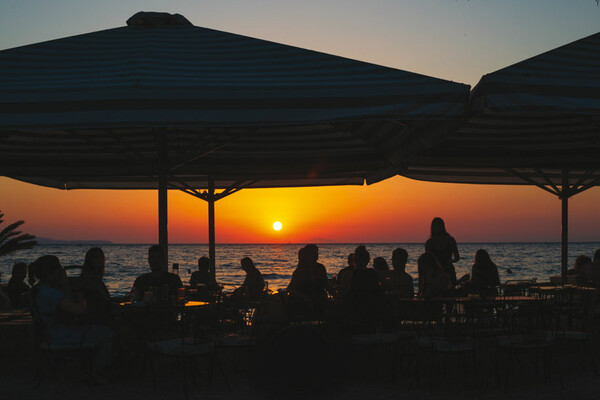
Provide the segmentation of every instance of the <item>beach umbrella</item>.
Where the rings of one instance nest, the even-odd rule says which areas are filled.
[[[600,41],[600,32],[582,39],[536,56],[484,76],[472,91],[468,120],[455,134],[415,157],[402,168],[401,174],[407,177],[427,181],[484,184],[535,185],[557,196],[562,203],[562,277],[566,280],[568,248],[568,199],[600,183]]]
[[[166,188],[179,189],[209,202],[209,225],[210,259],[214,264],[214,202],[243,188],[340,185],[359,185],[376,182],[394,175],[399,161],[439,140],[455,129],[467,103],[469,86],[408,72],[239,35],[194,26],[182,16],[159,13],[138,13],[128,20],[126,26],[0,51],[0,175],[39,185],[64,189],[159,189],[159,243],[167,244]]]

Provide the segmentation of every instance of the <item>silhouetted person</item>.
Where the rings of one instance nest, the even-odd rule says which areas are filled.
[[[576,276],[577,282],[579,284],[584,284],[588,282],[597,282],[599,277],[597,271],[593,262],[591,258],[585,255],[580,255],[575,260],[573,268],[567,271],[567,274],[570,275]]]
[[[214,282],[210,273],[210,261],[208,257],[202,257],[198,258],[198,271],[193,272],[190,278],[189,284],[192,288],[198,285],[203,285],[209,288],[212,288],[216,286],[216,282]]]
[[[142,300],[146,292],[154,288],[159,292],[166,288],[167,292],[166,294],[167,300],[177,295],[177,289],[183,287],[183,285],[179,276],[168,272],[168,267],[163,248],[158,245],[152,245],[148,251],[148,263],[152,272],[140,275],[134,282],[131,296],[133,301]]]
[[[583,273],[584,266],[588,266],[586,265],[592,263],[592,259],[589,257],[585,255],[581,255],[576,258],[572,269],[568,270],[568,275],[578,275]]]
[[[393,268],[392,281],[393,292],[401,298],[412,298],[414,295],[414,288],[413,279],[405,270],[408,257],[408,254],[406,250],[402,248],[396,248],[392,254],[392,264]]]
[[[418,296],[424,298],[444,297],[448,295],[449,291],[453,286],[448,275],[438,261],[435,255],[427,252],[421,255],[418,260],[419,288]]]
[[[240,260],[242,270],[246,273],[246,276],[242,286],[234,291],[234,298],[236,302],[244,301],[246,305],[251,302],[260,300],[265,286],[265,282],[261,273],[256,267],[254,263],[250,257],[245,257]]]
[[[596,286],[600,286],[600,249],[596,249],[592,262],[586,266],[579,269],[583,269],[583,272],[585,280],[592,283]]]
[[[209,258],[203,256],[198,259],[198,270],[192,273],[189,281],[190,287],[197,291],[194,297],[195,300],[210,301],[214,292],[220,289],[210,272],[210,262]]]
[[[105,255],[102,249],[98,247],[93,247],[86,252],[85,257],[80,276],[70,279],[71,291],[82,293],[86,302],[87,308],[86,314],[91,322],[98,323],[111,324],[113,320],[112,308],[110,294],[103,280],[105,272]]]
[[[45,337],[52,344],[93,344],[96,348],[93,361],[93,368],[96,373],[109,366],[111,359],[113,330],[103,324],[95,324],[83,326],[72,325],[73,318],[85,314],[85,301],[81,294],[68,295],[68,283],[66,273],[57,257],[48,255],[36,259],[34,269],[39,282],[30,291],[30,302],[35,319],[41,323]]]
[[[490,257],[487,251],[483,249],[479,249],[476,253],[469,280],[465,286],[468,292],[479,294],[485,296],[497,296],[497,288],[500,284],[500,281],[497,267]]]
[[[7,295],[11,303],[13,308],[19,308],[28,306],[27,296],[30,288],[24,281],[27,277],[28,265],[25,263],[17,263],[13,266],[12,275],[5,289]]]
[[[451,235],[447,233],[444,222],[441,218],[437,217],[432,220],[431,227],[431,235],[425,245],[425,252],[433,253],[444,270],[448,275],[453,286],[455,286],[457,282],[455,269],[453,263],[459,261],[460,257],[456,241]]]
[[[341,285],[342,279],[342,277],[345,273],[354,268],[354,253],[350,253],[348,256],[347,261],[347,266],[341,269],[338,273],[337,277],[337,281],[336,283],[338,286]]]
[[[321,312],[327,300],[327,292],[333,293],[327,275],[325,267],[320,263],[318,263],[318,247],[311,243],[298,251],[298,265],[293,274],[287,289],[289,294],[289,306],[292,312],[307,314],[314,312]]]
[[[380,320],[382,311],[383,297],[383,290],[380,284],[377,274],[374,269],[367,268],[370,260],[370,255],[365,246],[357,246],[355,253],[355,268],[344,275],[342,283],[342,293],[340,300],[343,316],[346,322],[359,329],[369,329],[374,327]]]
[[[392,273],[386,260],[382,257],[376,257],[373,261],[373,268],[376,272],[380,283],[382,287],[385,292],[390,292],[393,290],[392,281]]]

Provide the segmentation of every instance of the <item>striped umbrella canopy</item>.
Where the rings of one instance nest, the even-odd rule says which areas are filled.
[[[600,149],[600,32],[484,76],[471,92],[469,118],[456,133],[438,144],[414,157],[402,169],[401,175],[420,180],[461,183],[490,184],[535,185],[562,199],[563,229],[562,273],[566,276],[567,266],[568,215],[568,198],[600,183],[600,159],[597,154]]]
[[[247,187],[323,186],[373,183],[393,175],[400,160],[432,144],[456,128],[468,101],[469,86],[395,69],[192,25],[183,16],[163,13],[138,13],[127,21],[127,26],[0,51],[0,175],[44,186],[69,189],[146,189],[159,188],[160,243],[166,244],[166,188],[177,188],[209,202],[209,240],[214,250],[214,201]]]
[[[468,86],[412,73],[252,38],[194,26],[182,16],[157,13],[138,13],[128,21],[127,26],[0,51],[0,174],[46,186],[69,189],[82,188],[139,189],[156,188],[159,173],[166,172],[170,186],[186,190],[207,187],[209,175],[217,188],[230,188],[232,184],[248,187],[270,187],[372,183],[394,174],[393,163],[447,134],[464,110],[468,94]]]

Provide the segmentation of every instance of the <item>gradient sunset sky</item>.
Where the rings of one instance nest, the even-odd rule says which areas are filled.
[[[128,18],[138,11],[162,11],[182,14],[195,25],[265,39],[464,83],[474,86],[484,74],[600,31],[600,9],[594,0],[491,0],[299,1],[276,0],[254,1],[183,1],[1,0],[0,5],[0,50],[68,36],[123,26]],[[560,241],[560,200],[536,187],[465,185],[420,182],[396,177],[371,186],[355,187],[279,189],[247,189],[216,203],[217,243],[298,243],[314,241],[363,243],[382,242],[422,242],[426,240],[431,219],[437,216],[444,218],[448,230],[461,242],[520,241]],[[0,207],[9,222],[25,218],[25,231],[43,237],[70,240],[102,239],[120,243],[152,243],[157,241],[157,193],[150,191],[64,191],[39,187],[0,177]],[[170,191],[169,196],[169,238],[171,243],[202,243],[207,241],[207,204],[182,192]],[[600,241],[600,188],[593,188],[570,199],[570,241]],[[281,221],[284,228],[277,232],[272,229],[273,221]]]

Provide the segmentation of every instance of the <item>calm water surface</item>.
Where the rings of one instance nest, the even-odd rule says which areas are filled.
[[[539,280],[548,280],[548,276],[560,274],[561,243],[459,243],[461,259],[455,266],[459,277],[470,271],[475,252],[481,248],[486,249],[494,262],[498,265],[501,280],[537,278]],[[287,286],[297,262],[297,252],[303,245],[293,244],[230,244],[217,246],[217,279],[229,290],[242,283],[245,275],[239,265],[240,259],[246,256],[252,257],[271,289],[283,288]],[[128,293],[135,277],[148,271],[147,258],[148,245],[103,245],[107,261],[105,281],[112,295],[124,295]],[[19,252],[0,258],[0,272],[3,272],[3,282],[9,280],[13,263],[24,261],[28,263],[45,254],[52,254],[58,256],[64,266],[81,265],[89,245],[40,245],[31,250]],[[190,272],[196,268],[198,256],[208,255],[208,245],[169,245],[169,262],[180,264],[180,275],[184,283],[189,282]],[[331,277],[346,265],[347,255],[355,250],[356,244],[320,244],[320,261],[327,269]],[[391,253],[397,247],[403,247],[409,252],[407,271],[416,279],[416,262],[424,248],[424,244],[366,244],[372,259],[378,256],[384,257],[391,266]],[[600,243],[571,243],[569,247],[569,266],[573,264],[576,257],[581,254],[586,254],[591,257]],[[78,269],[69,270],[70,275],[79,273]],[[512,270],[512,274],[507,273],[507,269]]]

